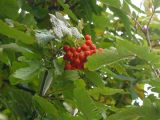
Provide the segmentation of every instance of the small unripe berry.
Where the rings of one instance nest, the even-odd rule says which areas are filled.
[[[99,48],[97,49],[99,52],[103,52],[105,50],[103,48]]]
[[[146,25],[142,27],[142,30],[144,34],[147,34],[148,29]]]

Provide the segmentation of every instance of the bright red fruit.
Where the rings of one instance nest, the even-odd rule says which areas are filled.
[[[74,63],[77,67],[80,63],[80,59],[78,57],[77,59],[75,59]]]
[[[66,53],[66,54],[68,58],[73,56],[73,53],[69,51]]]
[[[96,50],[96,47],[93,43],[90,47],[91,50]]]
[[[75,58],[79,56],[79,53],[75,51],[74,50],[73,55]]]
[[[70,47],[68,45],[64,45],[63,48],[63,49],[66,53],[68,51]]]
[[[67,70],[71,70],[72,69],[72,65],[68,63],[66,63],[64,69]]]
[[[90,55],[92,53],[89,51],[85,51],[85,53],[86,57]]]
[[[71,56],[69,56],[68,59],[71,63],[72,62],[74,61],[74,58]]]
[[[91,55],[97,52],[96,51],[96,50],[91,50]]]
[[[82,63],[78,65],[77,68],[80,69],[84,69],[84,63],[83,65]]]
[[[72,63],[71,66],[71,70],[75,70],[76,68]]]
[[[78,53],[81,52],[81,47],[78,47],[76,50]]]
[[[85,34],[85,39],[87,40],[91,40],[91,36],[87,34],[86,36]]]
[[[84,53],[80,53],[79,56],[79,58],[82,62],[85,58],[85,57]]]
[[[71,47],[70,50],[72,53],[77,50],[73,47]]]
[[[86,45],[91,46],[92,45],[92,41],[91,40],[87,40],[86,43]]]
[[[65,60],[69,59],[68,58],[66,54],[63,56],[64,61]]]
[[[97,46],[93,44],[91,38],[91,36],[90,35],[86,35],[85,38],[86,40],[85,44],[84,44],[80,47],[77,48],[68,46],[69,45],[64,45],[63,49],[65,52],[66,53],[63,58],[66,62],[64,69],[67,70],[73,70],[77,69],[81,70],[84,69],[84,64],[86,61],[88,56],[90,56],[95,53],[98,52],[102,52],[105,50],[101,48],[97,49],[96,47]]]
[[[89,47],[85,44],[84,43],[81,47],[82,50],[85,51],[89,50]]]

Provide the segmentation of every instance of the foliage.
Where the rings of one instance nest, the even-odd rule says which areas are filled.
[[[159,93],[160,89],[159,85],[160,69],[159,71],[160,63],[159,39],[160,29],[159,20],[158,16],[160,4],[159,0],[144,0],[143,4],[144,10],[135,6],[131,0],[42,0],[0,0],[0,117],[8,117],[9,120],[87,120],[156,120],[160,119],[160,102],[158,98],[152,95],[147,94],[148,90]],[[99,48],[103,48],[104,52],[99,52],[88,57],[83,70],[64,70],[65,61],[63,59],[64,52],[63,47],[65,44],[76,47],[84,43],[84,34],[90,34],[95,45]],[[135,99],[140,99],[145,103],[141,106]],[[152,85],[147,91],[144,89],[146,84]],[[69,19],[64,18],[68,15]]]

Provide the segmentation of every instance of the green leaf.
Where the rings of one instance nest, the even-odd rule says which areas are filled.
[[[33,15],[31,14],[26,14],[24,19],[23,19],[22,23],[30,27],[36,27],[37,22],[35,20]]]
[[[15,29],[16,28],[12,28],[10,27],[2,21],[0,19],[0,34],[2,34],[10,38],[12,38],[16,40],[20,41],[27,44],[33,44],[34,42],[34,38],[32,36],[28,35],[25,33]]]
[[[88,60],[86,64],[85,63],[85,68],[86,66],[89,70],[93,71],[103,66],[104,65],[106,65],[111,64],[115,62],[120,62],[118,61],[123,60],[129,57],[129,53],[128,55],[127,53],[122,55],[118,54],[117,50],[110,50],[106,49],[101,53],[97,53],[89,57],[88,56]]]
[[[128,3],[131,7],[140,13],[146,13],[141,9],[139,8],[135,5],[129,0],[124,0],[124,2]]]
[[[36,18],[40,19],[44,19],[48,14],[48,9],[47,8],[43,8],[38,6],[36,6],[32,8],[31,12]],[[46,24],[46,20],[45,23],[45,24],[49,25],[48,24],[49,21],[48,20]],[[44,24],[44,23],[41,23],[41,25]]]
[[[116,42],[118,42],[117,46],[117,50],[110,50],[106,49],[101,53],[97,53],[89,57],[87,63],[85,65],[88,69],[92,71],[97,69],[103,66],[103,65],[107,65],[112,64],[116,62],[118,62],[127,58],[132,58],[130,57],[136,56],[146,61],[146,65],[148,63],[154,64],[158,67],[160,63],[160,56],[156,54],[150,52],[148,47],[137,45],[133,43],[126,40],[124,41],[125,40],[121,41],[122,40],[118,41]]]
[[[112,115],[108,117],[108,120],[134,120],[140,119],[141,120],[158,120],[160,117],[159,118],[160,110],[160,104],[159,100],[158,100],[154,102],[147,99],[144,101],[144,105],[141,107],[135,107],[131,106],[127,108],[125,108],[120,111],[119,112]]]
[[[106,14],[104,13],[101,15],[93,15],[93,22],[95,26],[95,29],[99,29],[102,30],[103,33],[105,29],[108,25],[109,24],[110,24],[109,20],[106,18]]]
[[[68,71],[70,70],[66,71],[68,70],[64,71],[63,75],[62,75],[64,80],[69,80],[74,81],[78,79],[79,79],[78,71],[73,70],[75,71]]]
[[[116,8],[120,8],[121,4],[119,0],[100,0],[101,2],[108,5]]]
[[[86,71],[85,74],[87,79],[91,82],[98,87],[100,87],[104,86],[104,84],[100,75],[95,72],[91,71]]]
[[[153,4],[156,10],[160,5],[160,1],[158,0],[153,0]]]
[[[95,104],[91,98],[89,96],[86,90],[85,89],[85,83],[81,80],[76,80],[75,83],[74,95],[78,108],[84,115],[87,120],[98,120],[100,116],[99,115],[98,110],[97,112],[97,108]]]
[[[1,48],[0,49],[0,60],[3,64],[4,63],[9,66],[11,65],[11,61],[8,56],[9,55],[2,51],[4,50]]]
[[[118,0],[106,0],[108,1],[104,0],[101,0],[102,2],[108,5],[110,9],[114,12],[115,16],[119,17],[122,22],[123,22],[124,26],[125,29],[127,34],[128,34],[129,37],[131,37],[131,26],[129,25],[131,25],[130,22],[130,21],[126,13],[125,14],[126,10],[125,12],[120,9],[121,5],[120,1]]]
[[[0,0],[0,16],[7,17],[7,18],[16,19],[19,15],[18,16],[18,11],[19,9],[17,0]]]
[[[151,63],[152,64],[158,65],[160,64],[159,59],[160,61],[160,56],[154,53],[150,52],[149,48],[145,46],[143,46],[137,45],[131,42],[127,41],[118,41],[117,47],[119,54],[131,54],[137,56],[142,59],[146,61],[147,62]]]
[[[59,116],[59,114],[57,108],[53,105],[55,104],[51,104],[50,102],[43,98],[39,96],[35,95],[33,98],[36,103],[37,103],[41,110],[45,112],[46,113],[47,113],[52,116],[56,118],[60,117]]]
[[[113,95],[118,93],[122,94],[126,94],[126,92],[122,89],[118,89],[106,87],[96,87],[92,89],[91,89],[88,91],[90,95],[96,99],[98,99],[100,95],[104,95],[108,96],[109,95]]]
[[[33,53],[30,49],[20,46],[15,43],[9,43],[11,44],[6,44],[0,45],[0,48],[5,49],[10,49],[18,52],[27,53]]]
[[[63,8],[66,13],[75,21],[77,21],[78,20],[76,16],[72,11],[71,9],[70,11],[70,8],[68,4],[65,4],[61,1],[63,0],[59,0],[58,2]]]
[[[124,25],[125,31],[128,35],[130,38],[131,36],[131,24],[129,19],[127,15],[126,16],[126,12],[125,14],[121,9],[113,8],[115,7],[110,7],[110,9],[114,12],[115,16],[118,16]]]
[[[18,89],[13,87],[14,86],[9,86],[2,89],[1,90],[0,95],[2,95],[0,99],[0,103],[2,104],[2,102],[7,109],[8,107],[8,110],[13,112],[12,114],[16,115],[13,117],[17,117],[17,116],[22,120],[29,119],[29,118],[32,113],[32,95],[29,93],[23,90]]]
[[[13,73],[13,77],[23,80],[28,80],[32,78],[40,67],[41,66],[37,63],[34,63],[32,64],[28,67],[21,68],[17,70]]]

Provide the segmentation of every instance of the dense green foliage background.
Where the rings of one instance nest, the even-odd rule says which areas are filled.
[[[8,120],[156,120],[160,119],[160,100],[152,94],[148,95],[144,88],[145,84],[152,85],[147,89],[159,93],[160,91],[160,73],[159,69],[160,65],[160,53],[159,49],[160,29],[160,21],[157,15],[159,12],[160,0],[144,0],[144,10],[135,6],[130,0],[99,0],[98,5],[96,0],[0,0],[0,119],[5,120],[8,118]],[[87,59],[85,66],[85,70],[81,71],[76,70],[72,71],[64,71],[63,50],[63,44],[75,45],[77,41],[83,41],[83,37],[79,40],[75,37],[67,34],[59,38],[53,29],[53,23],[51,23],[49,14],[53,14],[58,18],[70,25],[76,27],[82,35],[91,34],[94,43],[99,48],[105,48],[104,52],[95,54]],[[143,103],[142,107],[136,99],[141,99]],[[69,20],[66,21],[63,16],[69,15]]]

